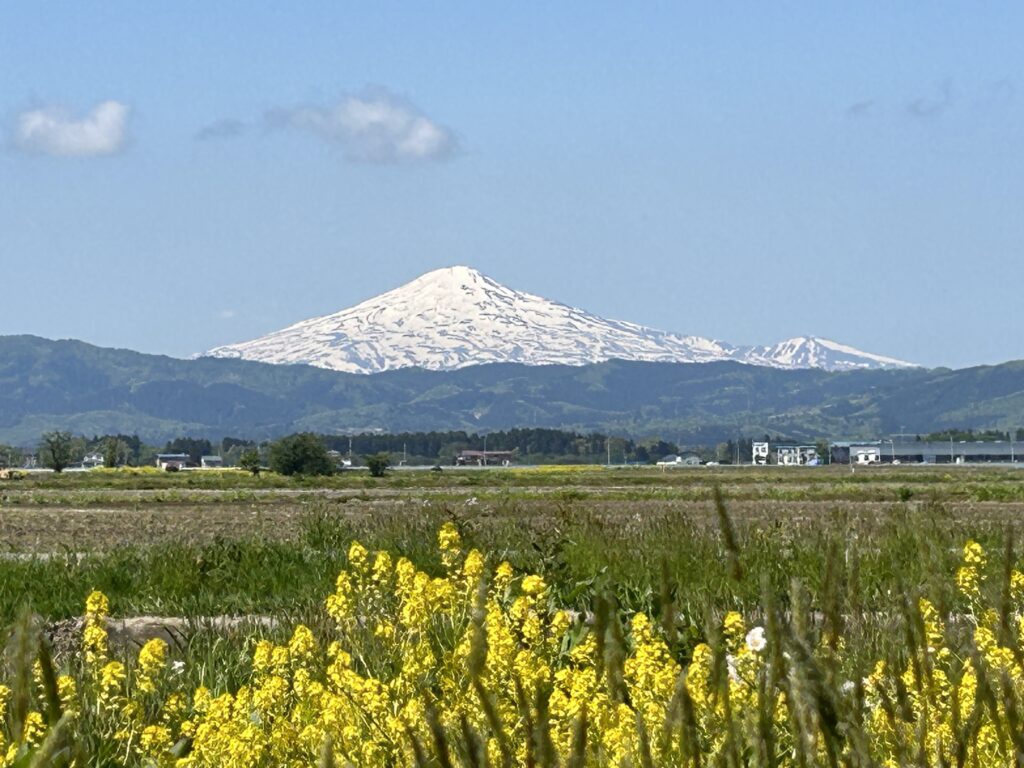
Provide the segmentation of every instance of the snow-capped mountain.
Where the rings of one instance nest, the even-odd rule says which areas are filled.
[[[755,364],[789,368],[821,368],[829,370],[841,370],[877,368],[915,367],[912,364],[893,358],[870,353],[826,339],[815,337],[796,337],[772,345],[745,348],[744,361]]]
[[[494,362],[580,365],[614,359],[674,362],[704,362],[727,360],[784,368],[822,368],[832,370],[911,366],[903,361],[871,354],[824,339],[799,337],[766,347],[739,347],[702,337],[673,334],[622,321],[608,320],[569,306],[509,288],[468,267],[460,266],[434,270],[400,287],[334,314],[306,320],[258,339],[214,348],[204,355],[282,364],[302,363],[340,371],[369,374],[405,367],[447,370]]]

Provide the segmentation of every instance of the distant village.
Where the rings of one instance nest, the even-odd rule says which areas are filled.
[[[1002,441],[925,441],[899,442],[895,440],[855,441],[838,441],[826,444],[823,452],[821,443],[753,441],[750,466],[818,466],[824,464],[840,464],[860,466],[887,464],[958,464],[981,463],[1016,463],[1019,449],[1023,444],[1015,444],[1013,439]],[[678,455],[669,455],[656,462],[657,466],[689,466],[723,463],[712,460],[703,462],[697,453],[686,452]]]
[[[434,467],[475,468],[525,466],[539,464],[603,464],[611,466],[655,466],[661,469],[721,465],[811,467],[833,464],[865,467],[879,465],[912,465],[1016,464],[1022,443],[1020,433],[964,433],[952,433],[939,440],[935,436],[851,441],[837,441],[739,440],[688,450],[660,440],[643,445],[621,438],[544,430],[531,433],[535,440],[565,438],[561,443],[544,445],[548,450],[539,454],[528,441],[523,447],[487,449],[485,435],[482,448],[455,447],[441,439],[448,433],[464,438],[463,444],[476,442],[480,437],[457,432],[401,435],[321,436],[330,465],[337,471],[362,468],[364,453],[387,454],[391,468]],[[246,449],[265,457],[272,443],[225,439],[216,453],[210,441],[182,438],[167,444],[171,450],[156,451],[144,447],[136,436],[85,440],[77,437],[78,449],[62,468],[66,471],[85,471],[103,467],[148,466],[167,472],[237,468]],[[30,470],[45,469],[49,464],[41,453],[0,446],[0,471],[16,469]],[[365,442],[353,452],[353,440]],[[499,433],[492,434],[492,442],[509,442],[498,440]]]

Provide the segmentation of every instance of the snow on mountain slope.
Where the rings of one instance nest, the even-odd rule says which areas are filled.
[[[215,348],[204,354],[282,364],[303,363],[334,370],[367,374],[406,367],[446,370],[494,362],[582,365],[612,359],[681,362],[732,360],[784,368],[815,367],[830,369],[867,368],[910,365],[904,362],[858,351],[824,339],[797,338],[769,347],[737,347],[706,338],[673,334],[622,321],[608,320],[572,307],[503,286],[472,268],[458,266],[431,271],[407,284],[334,314],[307,320],[255,340]]]
[[[822,368],[830,370],[846,370],[870,368],[882,368],[913,367],[912,364],[893,358],[869,353],[826,339],[814,337],[796,337],[768,346],[750,347],[746,349],[745,361],[749,363],[791,368]]]

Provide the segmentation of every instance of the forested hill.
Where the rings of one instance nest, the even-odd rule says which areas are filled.
[[[260,439],[303,430],[330,433],[379,429],[391,432],[461,429],[475,432],[521,426],[593,430],[638,436],[658,435],[691,443],[712,443],[735,436],[769,433],[797,437],[867,437],[901,431],[922,433],[949,428],[1016,428],[1024,425],[1024,361],[954,371],[915,369],[831,373],[819,370],[783,370],[726,362],[687,364],[613,361],[581,367],[490,364],[446,372],[406,369],[372,375],[346,374],[301,365],[281,366],[227,359],[185,360],[94,346],[76,341],[52,341],[30,336],[0,337],[0,442],[33,445],[44,430],[64,429],[83,434],[134,433],[153,443],[184,434],[214,437],[230,435]]]

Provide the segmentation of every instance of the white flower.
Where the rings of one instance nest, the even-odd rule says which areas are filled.
[[[185,661],[177,660],[170,663],[171,670],[174,675],[178,675],[182,673],[185,668]]]
[[[757,625],[747,633],[745,640],[747,648],[754,653],[761,653],[765,648],[767,644],[764,628]]]
[[[856,686],[854,682],[850,680],[846,680],[841,686],[841,692],[844,694],[849,694],[853,692]]]
[[[728,677],[734,682],[739,682],[740,679],[733,655],[727,655],[726,658]]]

